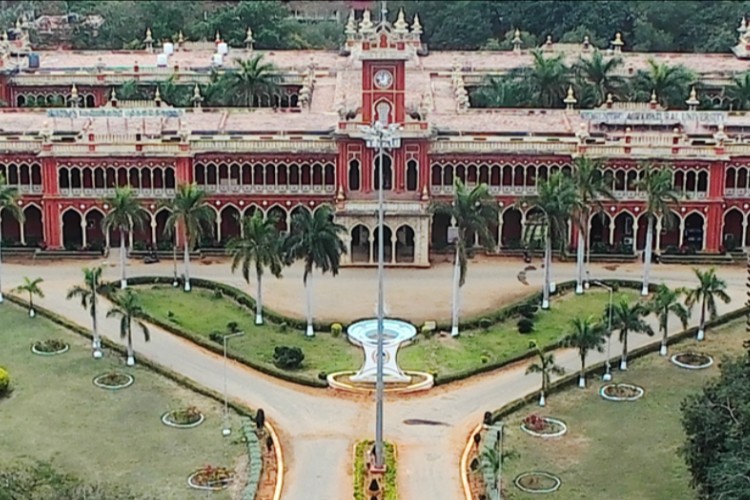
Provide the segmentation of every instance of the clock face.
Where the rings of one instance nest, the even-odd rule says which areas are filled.
[[[393,77],[391,72],[387,70],[380,70],[375,73],[374,78],[374,82],[375,86],[381,89],[385,89],[391,87],[393,81]]]

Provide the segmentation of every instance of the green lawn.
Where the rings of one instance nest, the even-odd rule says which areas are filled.
[[[126,368],[117,355],[107,352],[102,360],[92,360],[87,340],[40,317],[29,319],[25,311],[9,303],[0,307],[0,324],[4,325],[0,339],[0,364],[9,370],[14,390],[9,398],[0,400],[0,462],[6,464],[18,458],[52,461],[55,467],[86,481],[121,484],[140,494],[147,494],[155,498],[180,500],[206,497],[187,488],[186,478],[194,470],[206,464],[234,467],[245,454],[244,445],[221,437],[222,407],[214,401],[198,395],[144,367]],[[160,416],[166,411],[191,405],[198,407],[206,416],[206,421],[196,429],[185,430],[168,428],[161,423]],[[121,391],[106,391],[94,386],[91,379],[113,367],[135,376],[135,384]],[[62,339],[72,346],[67,353],[50,357],[36,356],[30,350],[31,342],[50,338]],[[239,432],[239,418],[232,414],[232,426]],[[230,494],[223,493],[211,498],[228,499]]]
[[[165,285],[135,287],[147,312],[155,318],[206,338],[214,331],[225,331],[228,322],[233,321],[247,334],[229,341],[229,350],[275,371],[272,361],[274,347],[281,345],[301,347],[305,355],[303,366],[295,372],[301,376],[313,379],[321,372],[331,373],[337,371],[358,369],[362,362],[362,351],[349,343],[344,335],[334,339],[328,332],[320,332],[313,338],[306,338],[302,332],[289,329],[283,332],[275,325],[254,326],[254,313],[228,299],[214,298],[213,292],[196,287],[188,294]],[[520,335],[516,328],[517,318],[497,324],[488,330],[467,330],[457,339],[436,335],[429,340],[420,336],[417,341],[399,351],[400,366],[406,369],[438,373],[444,376],[480,367],[484,363],[506,360],[526,351],[530,340],[535,339],[543,345],[554,343],[566,334],[569,320],[578,315],[601,314],[608,300],[608,292],[592,290],[580,298],[571,294],[552,300],[552,310],[538,313],[535,333]],[[616,295],[636,297],[636,291],[624,290]]]
[[[680,422],[680,403],[687,395],[699,391],[708,380],[719,374],[716,364],[707,370],[691,371],[678,368],[656,353],[633,361],[626,373],[615,372],[615,381],[632,383],[645,387],[646,393],[640,401],[625,403],[616,403],[603,400],[597,393],[602,384],[599,380],[590,381],[587,389],[570,388],[549,397],[545,410],[531,404],[506,418],[506,447],[519,452],[520,458],[507,463],[503,472],[505,486],[515,499],[530,499],[539,495],[526,495],[510,484],[517,474],[531,470],[541,470],[557,474],[562,480],[562,487],[553,497],[560,499],[586,499],[615,498],[625,500],[691,499],[697,497],[689,485],[690,475],[678,451],[683,442],[684,436]],[[724,355],[741,355],[745,321],[741,320],[707,333],[707,340],[701,343],[691,340],[670,347],[672,354],[692,348],[712,355],[717,363]],[[544,440],[526,435],[519,428],[521,420],[532,413],[560,418],[568,424],[568,433],[561,438]]]
[[[521,336],[517,328],[518,317],[499,323],[487,330],[471,330],[462,332],[458,340],[447,336],[434,336],[429,339],[420,337],[417,343],[399,352],[399,361],[402,368],[432,372],[436,371],[444,376],[482,365],[483,360],[487,363],[501,362],[528,350],[530,340],[536,340],[542,347],[557,342],[568,333],[569,324],[572,319],[579,316],[601,315],[605,309],[609,299],[608,291],[591,290],[582,296],[568,294],[551,301],[551,309],[547,311],[538,311],[535,323],[535,332]],[[624,289],[615,294],[614,301],[618,300],[622,297],[636,298],[636,290]]]

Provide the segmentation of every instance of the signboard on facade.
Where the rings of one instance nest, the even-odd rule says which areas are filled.
[[[184,110],[171,108],[66,108],[62,109],[47,109],[47,117],[52,118],[149,118],[153,117],[162,118],[180,118],[184,116]]]
[[[618,125],[668,125],[679,123],[695,122],[712,125],[722,124],[726,122],[728,113],[719,111],[670,111],[648,110],[589,110],[580,112],[582,118],[590,122]]]

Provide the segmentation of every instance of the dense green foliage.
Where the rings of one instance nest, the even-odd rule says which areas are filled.
[[[8,392],[10,385],[10,376],[7,370],[0,366],[0,397],[4,396]]]
[[[704,498],[729,498],[748,499],[748,483],[750,479],[747,466],[747,458],[750,451],[750,361],[747,356],[733,360],[725,360],[720,365],[721,375],[719,379],[706,385],[701,393],[687,397],[682,406],[682,424],[687,435],[687,440],[683,449],[684,456],[693,478],[693,483]]]
[[[740,17],[747,12],[747,3],[727,0],[712,1],[709,8],[699,0],[651,2],[641,1],[592,0],[561,2],[550,0],[527,2],[464,0],[448,2],[440,0],[402,0],[388,2],[391,21],[402,6],[410,22],[416,12],[424,28],[423,41],[433,49],[509,49],[514,29],[521,29],[526,48],[535,46],[551,35],[554,41],[581,42],[586,35],[594,45],[603,47],[620,31],[627,47],[642,51],[676,51],[725,52],[736,40],[736,31]],[[169,3],[158,0],[122,0],[112,1],[68,0],[15,2],[2,10],[0,21],[6,26],[15,21],[21,9],[32,9],[38,14],[90,13],[102,15],[106,21],[95,38],[84,31],[77,33],[73,43],[80,47],[120,48],[141,46],[146,28],[150,26],[155,40],[176,39],[181,30],[187,40],[213,40],[217,31],[232,45],[243,45],[247,27],[252,26],[256,47],[271,49],[296,48],[337,48],[344,31],[333,22],[300,23],[290,18],[289,12],[280,1],[260,0],[234,2],[190,0]],[[380,13],[372,13],[376,21]]]

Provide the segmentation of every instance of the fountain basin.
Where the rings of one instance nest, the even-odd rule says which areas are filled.
[[[417,332],[416,328],[408,322],[392,319],[383,319],[383,378],[385,383],[407,383],[411,381],[411,377],[405,374],[397,365],[397,352],[399,347],[416,336]],[[364,363],[358,372],[350,377],[351,382],[375,383],[377,378],[377,353],[378,323],[377,319],[368,319],[354,323],[347,328],[347,337],[352,344],[362,347],[364,354]]]

